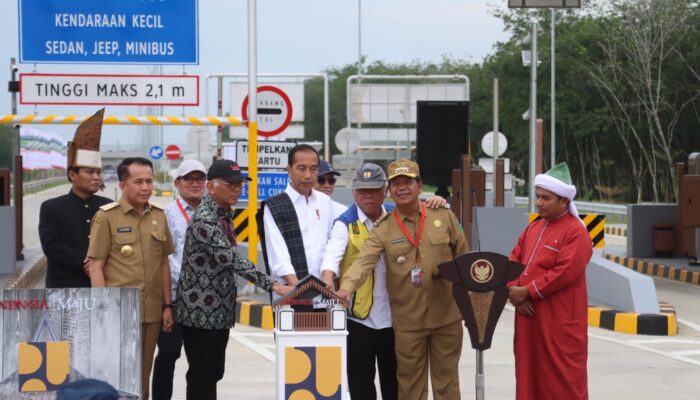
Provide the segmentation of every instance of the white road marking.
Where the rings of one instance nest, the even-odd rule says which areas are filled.
[[[670,353],[674,355],[677,356],[691,356],[700,355],[700,350],[686,350],[684,351],[675,351]]]
[[[694,322],[689,321],[676,317],[676,319],[678,323],[686,326],[698,332],[700,332],[700,324],[692,323]]]
[[[627,341],[628,343],[639,344],[639,345],[646,344],[654,344],[673,343],[692,344],[696,344],[700,345],[700,340],[685,339],[669,338],[663,338],[665,339],[631,340]]]
[[[593,334],[589,332],[588,335],[591,338],[606,341],[617,344],[629,347],[648,352],[662,356],[674,359],[678,361],[684,362],[695,366],[700,367],[700,360],[697,360],[680,355],[674,355],[673,352],[667,352],[636,344],[629,341],[625,341],[599,335]]]
[[[231,330],[230,337],[235,341],[255,352],[261,356],[269,361],[274,363],[276,358],[274,353],[266,349],[265,346],[258,344],[251,340],[247,338],[248,334],[240,333]]]

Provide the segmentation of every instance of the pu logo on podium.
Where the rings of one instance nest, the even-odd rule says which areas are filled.
[[[20,392],[34,392],[55,391],[68,381],[70,369],[70,341],[57,341],[49,315],[45,312],[32,342],[19,342],[18,347],[18,379]],[[48,329],[52,341],[38,342],[42,329]]]
[[[285,399],[292,400],[341,400],[341,364],[342,360],[340,347],[331,346],[329,347],[286,347],[285,352],[286,363],[285,372]]]

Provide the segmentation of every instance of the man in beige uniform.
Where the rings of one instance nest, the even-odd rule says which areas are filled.
[[[395,347],[397,359],[397,373],[400,399],[426,399],[428,394],[428,366],[430,371],[434,400],[460,399],[458,371],[458,364],[461,353],[463,331],[460,313],[453,299],[451,283],[439,277],[437,265],[469,251],[463,231],[452,212],[447,208],[429,209],[419,201],[422,185],[417,164],[409,160],[397,160],[388,166],[389,191],[396,204],[395,210],[378,220],[355,261],[343,275],[338,295],[346,299],[358,288],[372,272],[380,256],[384,253],[387,266],[386,281],[395,335]]]
[[[141,321],[142,355],[141,360],[142,398],[148,400],[150,375],[156,343],[162,323],[163,330],[170,331],[173,325],[170,276],[167,256],[174,251],[163,207],[149,201],[153,187],[153,177],[152,165],[149,160],[142,158],[127,158],[122,161],[117,170],[122,197],[117,201],[101,207],[93,218],[89,246],[87,254],[90,260],[90,277],[92,287],[114,287],[137,288],[141,289]]]

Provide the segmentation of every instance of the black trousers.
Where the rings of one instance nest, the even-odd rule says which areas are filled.
[[[392,328],[380,329],[373,329],[354,321],[348,319],[347,358],[347,370],[349,391],[352,399],[376,400],[377,394],[374,384],[376,369],[374,364],[378,365],[380,386],[383,400],[398,400],[397,365],[394,344],[394,332]]]
[[[225,369],[225,352],[229,338],[229,329],[203,329],[190,327],[183,325],[182,330],[184,347],[189,366],[186,376],[186,394],[187,400],[217,400],[217,384],[223,377]]]
[[[173,379],[176,361],[180,357],[183,342],[181,324],[175,323],[171,332],[165,332],[161,330],[157,343],[158,351],[154,363],[151,392],[153,400],[169,400],[172,398],[173,384]]]

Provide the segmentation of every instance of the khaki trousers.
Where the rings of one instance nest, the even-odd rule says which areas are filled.
[[[156,345],[158,339],[162,324],[161,322],[155,322],[151,323],[141,323],[141,345],[142,343],[141,364],[142,392],[142,400],[148,400],[149,396],[149,390],[150,378]]]
[[[426,400],[428,395],[428,366],[430,370],[430,374],[434,400],[460,400],[458,365],[461,353],[463,333],[462,321],[459,320],[438,328],[415,331],[403,331],[395,330],[395,345],[397,361],[397,372],[399,391],[399,399],[406,400]]]

